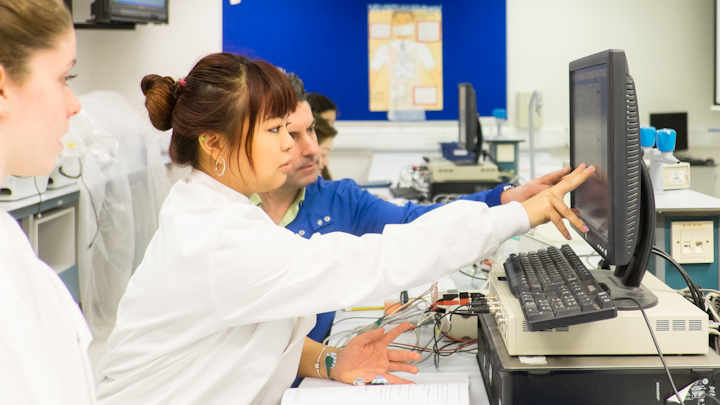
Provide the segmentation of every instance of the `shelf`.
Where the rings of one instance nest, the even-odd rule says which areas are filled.
[[[79,187],[76,183],[64,187],[43,192],[40,196],[36,195],[15,201],[5,202],[0,202],[0,209],[7,211],[12,216],[16,219],[20,219],[36,213],[41,212],[75,203],[79,200]]]
[[[67,208],[44,212],[41,216],[36,216],[31,223],[31,240],[34,249],[38,257],[59,273],[76,264],[76,258],[75,207]]]
[[[135,23],[74,23],[74,29],[90,29],[113,30],[134,30],[136,25]]]

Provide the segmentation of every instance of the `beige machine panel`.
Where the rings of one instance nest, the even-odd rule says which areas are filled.
[[[528,355],[653,355],[657,353],[646,324],[640,311],[618,311],[618,316],[615,318],[544,331],[529,331],[518,301],[511,293],[507,281],[501,280],[505,273],[496,268],[491,272],[489,296],[497,299],[498,305],[493,314],[508,352],[511,356]],[[646,310],[650,322],[663,354],[705,354],[708,349],[708,316],[651,274],[646,273],[643,282],[659,299],[659,304]]]

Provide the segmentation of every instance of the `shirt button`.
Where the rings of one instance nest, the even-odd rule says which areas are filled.
[[[324,217],[324,221],[327,222],[329,222],[331,218],[329,216],[325,216],[327,217]]]
[[[322,220],[319,219],[317,222],[318,225],[322,225],[323,221],[322,223]]]
[[[301,236],[305,235],[305,231],[303,230],[301,230],[297,233]]]

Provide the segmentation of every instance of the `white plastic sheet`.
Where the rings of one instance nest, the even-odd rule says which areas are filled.
[[[94,92],[79,97],[83,110],[71,120],[70,130],[64,141],[74,143],[82,164],[82,172],[78,236],[78,255],[80,294],[83,311],[94,337],[90,358],[96,361],[115,322],[118,303],[134,270],[142,260],[145,250],[157,227],[157,216],[161,204],[170,189],[162,148],[166,149],[165,134],[160,133],[151,126],[146,115],[134,108],[119,94],[107,92]]]

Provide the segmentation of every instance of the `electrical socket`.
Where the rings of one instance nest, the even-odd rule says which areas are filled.
[[[679,263],[710,263],[714,262],[714,236],[713,221],[673,221],[671,224],[671,256]]]

